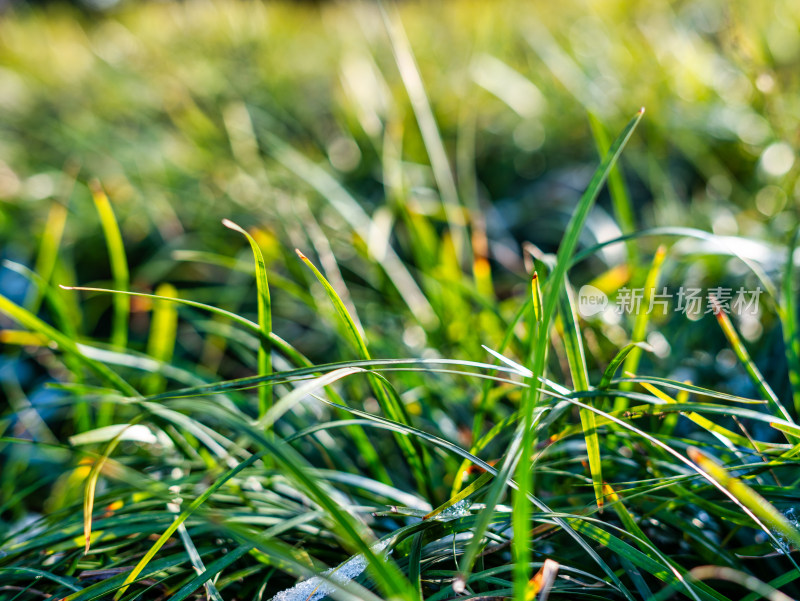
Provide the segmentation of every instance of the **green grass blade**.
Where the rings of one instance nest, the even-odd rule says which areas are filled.
[[[781,319],[788,366],[789,377],[792,388],[795,413],[800,415],[800,333],[798,329],[797,303],[796,296],[794,257],[800,235],[800,227],[794,233],[788,247],[787,260],[785,265],[781,290],[781,300],[779,314]]]
[[[606,157],[595,172],[579,202],[568,225],[557,254],[556,263],[545,284],[541,326],[536,342],[531,382],[535,384],[545,371],[545,358],[549,342],[549,331],[550,323],[564,286],[564,280],[586,219],[607,177],[644,113],[643,109],[638,112],[615,141]],[[506,483],[517,466],[520,456],[530,444],[523,446],[523,438],[530,429],[531,422],[529,418],[538,402],[538,389],[534,387],[523,398],[523,422],[518,428],[508,449],[497,479],[493,483],[486,499],[486,507],[479,515],[472,538],[459,563],[459,576],[456,582],[461,586],[465,581],[479,552],[482,539],[489,525],[495,506]],[[522,566],[515,577],[515,589],[519,594],[527,584],[522,578],[523,571],[527,571],[527,566]],[[523,488],[519,494],[526,498],[528,491]]]
[[[101,226],[106,240],[114,285],[116,289],[125,291],[129,289],[129,275],[127,258],[120,230],[110,202],[99,181],[93,179],[89,184],[93,200],[100,219]],[[127,347],[128,333],[128,323],[130,311],[130,300],[123,296],[115,296],[114,301],[114,312],[111,341],[113,345],[123,348]]]
[[[114,595],[114,600],[116,601],[122,597],[130,584],[135,581],[138,576],[160,549],[175,532],[181,524],[223,485],[238,473],[259,459],[264,454],[263,452],[252,456],[224,474],[219,478],[191,503],[188,508],[181,512],[137,564],[126,578],[121,587]]]
[[[565,276],[564,283],[566,289],[560,300],[560,314],[563,325],[563,338],[575,392],[589,390],[588,369],[575,307],[574,292],[568,278]],[[590,411],[580,410],[580,418],[584,435],[591,476],[598,509],[602,510],[604,502],[602,467],[598,432],[594,413]]]
[[[734,352],[764,399],[768,401],[769,407],[774,414],[790,422],[795,422],[765,379],[753,361],[735,329],[729,317],[720,307],[716,306],[714,313],[717,320]]]
[[[623,363],[625,359],[632,350],[637,347],[646,350],[650,349],[649,345],[639,342],[632,342],[627,344],[619,350],[605,370],[598,385],[598,389],[603,390],[607,389],[610,385],[617,371]]]
[[[335,309],[338,317],[357,353],[360,359],[368,361],[371,359],[366,342],[356,324],[338,294],[324,276],[308,258],[301,251],[296,250],[299,257],[312,271],[324,289]],[[368,373],[371,386],[381,408],[389,419],[405,424],[409,424],[409,418],[403,404],[396,399],[394,395],[388,394],[385,385],[373,373]],[[398,435],[397,441],[412,469],[419,484],[429,490],[430,485],[424,465],[424,458],[407,438]]]
[[[174,303],[161,300],[154,301],[153,307],[150,330],[147,346],[147,354],[157,360],[166,363],[171,361],[176,341],[178,316]],[[153,373],[148,376],[143,384],[144,390],[147,395],[159,393],[165,389],[166,383],[164,376],[158,373]],[[173,297],[177,296],[177,291],[171,284],[161,284],[156,290],[156,296]]]
[[[266,265],[260,247],[254,238],[242,228],[228,219],[224,219],[222,223],[226,227],[239,233],[246,237],[251,247],[256,267],[256,279],[258,299],[258,322],[261,335],[260,339],[261,343],[258,352],[258,367],[260,375],[270,375],[272,371],[272,365],[270,335],[272,328],[272,320],[271,303]],[[272,388],[267,385],[259,388],[258,394],[259,402],[259,418],[263,417],[272,405]]]
[[[641,306],[635,317],[631,341],[635,343],[645,341],[651,312],[649,309],[656,289],[662,266],[666,257],[666,248],[662,245],[657,249],[644,283],[644,293]],[[624,361],[623,366],[623,372],[637,372],[642,352],[642,347],[634,346],[630,351]],[[617,397],[614,407],[615,411],[625,409],[625,397]]]
[[[696,447],[690,447],[688,451],[689,457],[706,472],[735,499],[747,508],[764,523],[792,543],[796,548],[800,548],[800,530],[788,521],[785,516],[770,503],[740,479],[733,476],[726,469],[705,453]]]
[[[138,397],[139,393],[135,389],[116,373],[101,363],[89,358],[81,352],[76,342],[71,338],[60,332],[25,309],[17,305],[0,293],[0,312],[4,313],[31,331],[41,334],[54,343],[64,352],[73,356],[104,382],[129,397]]]
[[[235,313],[214,306],[183,298],[162,296],[146,293],[122,291],[100,288],[73,286],[60,286],[63,290],[68,290],[117,294],[150,299],[158,301],[167,301],[203,310],[228,319],[250,331],[260,337],[263,329],[258,324]],[[310,366],[311,362],[287,342],[270,331],[269,336],[270,343],[298,365]]]
[[[50,282],[55,268],[68,214],[67,208],[59,202],[54,202],[48,214],[34,268],[34,272],[46,283]],[[32,313],[37,314],[44,291],[41,287],[31,291],[28,295],[24,304]]]
[[[418,124],[440,194],[458,264],[462,267],[469,240],[466,234],[466,226],[463,209],[459,201],[457,188],[441,135],[428,99],[422,79],[398,12],[389,15],[384,4],[379,4],[385,27],[388,32],[396,62]]]

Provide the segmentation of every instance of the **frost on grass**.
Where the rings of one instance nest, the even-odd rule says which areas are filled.
[[[773,532],[780,544],[780,546],[777,550],[782,553],[787,554],[791,552],[791,546],[789,540],[785,538],[782,534],[773,530]],[[782,512],[784,516],[795,529],[800,529],[800,524],[794,507],[790,507],[786,511]]]
[[[465,499],[454,504],[441,512],[441,513],[434,517],[435,520],[440,521],[448,521],[468,515],[471,504],[472,503]]]
[[[331,568],[322,573],[327,579],[316,576],[299,583],[293,587],[280,592],[273,596],[271,601],[317,601],[334,592],[336,588],[332,582],[339,584],[346,584],[360,575],[367,568],[367,561],[363,554],[357,554],[335,568]],[[374,544],[370,549],[375,553],[380,553],[387,547],[391,538]]]

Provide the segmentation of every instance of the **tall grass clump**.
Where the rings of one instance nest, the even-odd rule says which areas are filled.
[[[790,68],[800,53],[783,30],[800,15],[782,2],[741,19],[739,3],[643,8],[565,2],[559,11],[516,3],[452,3],[425,10],[414,4],[293,6],[215,2],[125,6],[90,21],[62,7],[14,12],[0,26],[2,128],[0,319],[0,385],[6,400],[0,420],[0,599],[126,600],[513,599],[784,600],[799,596],[800,382],[796,273],[797,179],[790,133],[797,88]],[[687,311],[687,289],[701,291],[700,304]],[[737,290],[759,303],[738,311]],[[50,44],[27,45],[36,31]]]

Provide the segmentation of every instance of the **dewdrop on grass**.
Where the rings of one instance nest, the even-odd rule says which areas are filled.
[[[270,601],[317,601],[334,592],[336,588],[329,580],[341,585],[348,583],[363,573],[367,566],[367,561],[363,554],[357,554],[335,568],[330,568],[321,574],[330,580],[315,576],[299,583],[293,587],[280,592],[273,596]],[[390,544],[391,538],[376,543],[370,547],[375,554],[380,553]]]

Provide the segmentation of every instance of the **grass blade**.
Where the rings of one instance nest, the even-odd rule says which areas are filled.
[[[147,354],[157,360],[166,363],[171,362],[176,340],[178,315],[174,303],[157,299],[153,305],[152,317],[147,349]],[[166,386],[166,381],[163,375],[154,373],[147,377],[144,383],[145,394],[155,394],[163,391]],[[156,296],[173,297],[177,296],[177,291],[171,284],[161,284],[156,290]]]
[[[110,202],[99,181],[91,180],[89,185],[94,203],[99,216],[101,225],[107,245],[114,287],[119,290],[128,290],[130,281],[127,259],[121,233]],[[130,311],[130,300],[123,296],[118,296],[114,298],[114,312],[111,341],[113,345],[123,348],[127,347],[128,331],[128,322]]]
[[[764,399],[768,401],[770,408],[775,415],[793,423],[794,421],[750,357],[748,351],[739,337],[729,317],[722,309],[716,300],[712,297],[711,301],[714,305],[714,313],[718,322],[734,352]]]
[[[345,329],[360,358],[367,361],[371,360],[366,341],[361,334],[359,329],[338,294],[323,275],[301,251],[296,250],[299,257],[312,271],[317,279],[322,285],[335,309],[341,323]],[[405,424],[409,424],[409,418],[403,404],[396,399],[394,395],[388,394],[383,382],[371,373],[367,373],[374,393],[382,410],[389,419]],[[397,442],[404,453],[419,484],[430,492],[430,483],[423,463],[424,458],[410,441],[406,437],[396,436]]]
[[[104,382],[129,397],[138,397],[139,393],[121,377],[103,364],[88,357],[82,353],[74,340],[55,329],[25,309],[17,305],[0,293],[0,311],[30,330],[42,335],[57,345],[59,349],[73,356],[96,375]]]
[[[261,343],[258,352],[258,367],[260,375],[270,375],[272,371],[272,364],[270,335],[272,328],[271,302],[266,267],[262,252],[255,239],[241,227],[228,219],[224,219],[222,223],[226,227],[239,233],[246,237],[251,247],[256,267],[256,279],[258,299],[258,324],[261,335],[260,339]],[[259,388],[258,394],[259,402],[259,419],[263,417],[272,405],[272,388],[267,385]]]
[[[787,261],[785,266],[781,288],[782,301],[780,305],[779,314],[781,319],[788,366],[789,377],[793,393],[793,402],[796,414],[800,415],[800,332],[798,332],[798,323],[795,279],[794,256],[800,235],[800,227],[794,233],[788,248]]]

